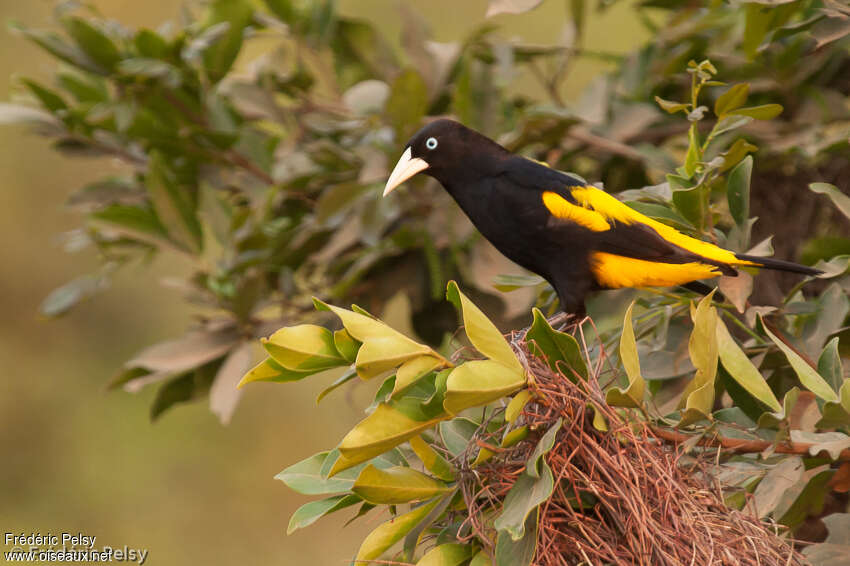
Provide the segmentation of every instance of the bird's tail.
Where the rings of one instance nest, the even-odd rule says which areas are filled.
[[[811,267],[798,264],[791,262],[776,259],[740,254],[736,254],[737,258],[743,261],[750,262],[759,267],[790,272],[814,276],[824,272]]]

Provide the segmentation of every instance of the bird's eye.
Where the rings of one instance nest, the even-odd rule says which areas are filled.
[[[426,141],[425,145],[426,145],[427,149],[431,150],[435,149],[438,145],[438,141],[433,137],[429,137]]]

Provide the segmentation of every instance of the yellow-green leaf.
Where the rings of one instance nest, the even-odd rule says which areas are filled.
[[[450,543],[437,546],[428,551],[417,563],[417,566],[458,566],[468,560],[474,551],[474,547],[469,544]]]
[[[350,495],[339,495],[316,501],[312,501],[299,507],[291,517],[287,529],[287,535],[299,529],[304,528],[314,523],[320,518],[324,516],[355,504],[361,501],[361,497]]]
[[[438,478],[447,481],[454,481],[455,477],[450,464],[439,454],[420,436],[415,436],[409,440],[409,444],[417,456],[422,462],[424,467]]]
[[[526,381],[524,374],[521,369],[517,370],[492,360],[474,360],[463,363],[452,370],[448,377],[446,394],[443,406],[450,414],[456,414],[467,408],[483,405],[505,396],[525,385]]]
[[[429,355],[422,355],[404,362],[396,372],[396,377],[394,387],[391,396],[394,396],[403,391],[415,382],[435,369],[442,368],[444,361],[433,356]]]
[[[532,399],[533,395],[527,388],[518,393],[509,403],[505,411],[505,420],[509,423],[515,422],[522,412],[522,410],[528,402]]]
[[[564,371],[559,366],[558,361],[566,365],[568,369],[564,374],[569,378],[573,378],[570,368],[583,378],[587,379],[587,368],[580,348],[575,338],[569,334],[553,329],[538,308],[532,310],[533,316],[533,322],[526,335],[530,350],[533,354],[539,357],[544,357],[553,371]]]
[[[334,345],[341,356],[349,363],[353,363],[355,360],[361,344],[356,340],[344,329],[340,329],[333,333]]]
[[[312,370],[304,371],[290,370],[280,365],[273,358],[267,358],[244,375],[236,387],[240,388],[249,383],[257,381],[276,382],[287,382],[299,380],[314,374],[322,370]]]
[[[500,445],[503,448],[507,448],[517,444],[528,436],[529,432],[529,428],[527,425],[523,425],[506,433]]]
[[[819,397],[827,401],[837,401],[838,397],[836,393],[824,379],[798,354],[774,334],[762,320],[762,325],[768,335],[771,339],[785,355],[789,363],[797,375],[803,386]]]
[[[709,418],[714,401],[714,385],[717,369],[718,358],[717,325],[717,315],[716,310],[711,303],[714,293],[714,290],[700,301],[696,309],[692,310],[694,328],[689,339],[689,352],[691,360],[696,369],[695,376],[685,389],[683,395],[685,411],[680,422],[682,426],[692,423],[702,418]]]
[[[769,120],[777,116],[782,113],[783,107],[779,104],[765,104],[756,106],[743,108],[739,108],[733,111],[729,112],[729,114],[747,116],[757,120]]]
[[[489,557],[485,551],[481,550],[474,556],[470,562],[469,566],[493,566],[491,561]]]
[[[409,467],[399,466],[383,469],[368,465],[361,471],[352,488],[352,492],[369,502],[375,504],[398,504],[424,500],[446,493],[451,490],[444,483]]]
[[[372,338],[365,341],[359,350],[355,362],[355,368],[362,379],[369,379],[385,373],[409,361],[420,357],[431,352],[429,347],[417,344],[407,338],[394,336],[389,336],[380,338]]]
[[[782,406],[759,371],[735,341],[722,321],[717,321],[716,330],[719,357],[723,366],[732,378],[752,396],[776,412],[782,411]]]
[[[387,451],[448,417],[445,413],[425,421],[417,421],[385,403],[380,403],[374,412],[361,421],[344,437],[339,446],[341,457],[334,465],[329,475],[333,475],[339,472]]]
[[[282,328],[266,339],[261,340],[264,347],[272,358],[286,369],[303,371],[328,369],[346,364],[345,359],[341,357],[334,344],[334,338],[332,332],[324,327],[308,324]]]
[[[481,310],[460,291],[456,282],[450,281],[448,285],[447,298],[461,311],[466,333],[470,341],[477,350],[489,358],[522,374],[523,369],[513,352],[510,346],[497,328],[484,314]]]
[[[641,374],[639,360],[632,322],[632,311],[635,303],[633,301],[628,308],[625,315],[619,349],[620,357],[626,372],[629,382],[627,389],[613,388],[609,389],[606,395],[606,403],[612,406],[635,407],[642,407],[644,399],[645,382]]]
[[[714,112],[718,118],[722,118],[736,109],[741,107],[745,103],[749,93],[750,85],[747,83],[741,83],[732,86],[725,92],[717,98],[714,107]]]
[[[380,525],[370,533],[362,543],[355,559],[355,563],[371,561],[380,557],[387,549],[400,540],[420,522],[426,517],[439,501],[438,499],[432,502],[422,505],[406,513],[398,516]]]

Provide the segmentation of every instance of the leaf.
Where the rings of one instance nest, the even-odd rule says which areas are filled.
[[[552,473],[543,456],[550,451],[554,445],[555,437],[561,426],[560,418],[541,438],[527,461],[525,470],[519,477],[505,497],[502,511],[494,522],[494,527],[499,531],[504,531],[508,533],[513,541],[519,541],[525,534],[525,526],[529,515],[536,512],[539,505],[550,497],[554,487],[554,482]]]
[[[809,189],[813,192],[827,195],[832,201],[835,206],[848,218],[850,218],[850,196],[846,195],[833,185],[828,183],[809,183]]]
[[[749,94],[750,86],[748,83],[742,83],[731,86],[728,90],[718,97],[714,105],[714,113],[719,118],[723,118],[732,111],[743,106]]]
[[[195,368],[220,357],[229,351],[240,339],[235,327],[229,326],[218,330],[199,330],[190,332],[181,338],[175,340],[163,342],[146,348],[125,363],[125,368],[139,367],[154,371],[182,372]]]
[[[374,412],[361,421],[344,437],[339,446],[341,457],[334,465],[331,475],[370,459],[385,452],[427,429],[449,416],[443,413],[424,421],[418,421],[408,416],[397,408],[393,407],[386,403],[380,403]]]
[[[454,481],[455,477],[451,465],[439,454],[420,436],[415,436],[409,440],[409,444],[426,469],[440,479],[446,481]]]
[[[762,320],[762,325],[766,333],[785,355],[794,371],[797,375],[802,385],[819,397],[827,401],[836,401],[838,397],[834,390],[829,385],[804,359],[769,330]]]
[[[363,469],[352,487],[351,491],[367,501],[376,504],[398,504],[424,500],[441,495],[452,490],[443,483],[423,473],[408,467],[400,466],[382,469],[369,465]]]
[[[450,543],[439,545],[433,548],[424,555],[416,564],[418,566],[459,566],[467,561],[472,555],[474,548],[471,544]]]
[[[797,443],[810,443],[814,444],[807,450],[811,456],[817,456],[822,452],[826,452],[832,460],[837,460],[843,450],[850,448],[850,436],[841,432],[824,432],[818,433],[799,430],[790,430],[791,441]]]
[[[778,104],[767,104],[751,107],[739,108],[729,113],[732,115],[737,115],[749,117],[758,120],[769,120],[775,118],[783,112],[784,108]]]
[[[318,404],[330,393],[347,382],[359,377],[354,369],[349,369],[338,378],[329,386],[320,392],[316,399],[316,403]]]
[[[641,374],[639,361],[632,322],[632,312],[635,302],[633,301],[629,306],[625,314],[619,348],[620,358],[627,375],[629,384],[626,389],[614,387],[608,390],[606,394],[606,403],[612,406],[635,407],[642,407],[644,402],[645,382]]]
[[[299,529],[304,528],[314,523],[319,519],[324,516],[358,503],[362,500],[356,495],[347,494],[349,495],[339,495],[320,500],[307,503],[298,508],[291,517],[287,529],[287,535],[288,535]]]
[[[334,345],[336,349],[346,362],[351,363],[355,361],[361,343],[353,338],[345,329],[341,329],[333,332]]]
[[[226,357],[211,386],[209,396],[210,411],[218,417],[221,423],[225,425],[229,423],[240,397],[240,393],[238,389],[242,376],[250,367],[253,357],[250,343],[244,342],[233,349],[230,354]]]
[[[393,391],[391,396],[394,397],[406,389],[424,376],[437,369],[441,369],[444,365],[444,361],[433,356],[424,355],[409,360],[403,363],[397,370]]]
[[[110,71],[121,58],[121,56],[116,45],[105,33],[85,20],[74,16],[70,16],[62,19],[63,25],[68,33],[91,60]]]
[[[744,226],[749,218],[750,186],[753,159],[752,156],[747,156],[729,172],[727,183],[727,198],[731,215],[735,221],[740,226]]]
[[[655,96],[654,98],[661,108],[667,112],[671,114],[681,111],[683,111],[687,113],[690,106],[690,104],[686,103],[680,103],[667,100],[660,98],[662,97]]]
[[[510,292],[521,288],[530,287],[534,287],[545,282],[545,279],[537,275],[525,274],[500,274],[495,276],[492,282],[493,286],[498,290],[504,292]]]
[[[524,371],[508,343],[493,323],[485,316],[481,310],[460,291],[456,282],[450,281],[448,285],[447,299],[454,304],[462,316],[466,334],[470,341],[477,350],[492,360],[520,373]]]
[[[443,443],[454,459],[465,452],[472,437],[479,428],[479,424],[472,421],[466,418],[460,417],[449,421],[440,423],[439,430]]]
[[[245,0],[215,0],[209,4],[201,29],[207,30],[219,25],[223,31],[215,40],[208,43],[203,50],[202,55],[204,67],[210,80],[215,83],[221,80],[229,71],[236,59],[242,45],[244,31],[253,18],[253,10],[251,4]]]
[[[98,275],[86,275],[77,278],[51,291],[38,308],[42,314],[49,317],[59,316],[67,312],[76,305],[109,286],[105,277]]]
[[[843,371],[841,359],[839,351],[839,338],[836,336],[831,339],[824,348],[818,360],[818,373],[830,384],[834,391],[838,392],[842,386],[843,382]]]
[[[747,301],[751,294],[753,289],[753,277],[748,273],[740,270],[736,276],[721,276],[718,281],[718,287],[721,293],[735,306],[739,313],[746,313]]]
[[[532,400],[533,394],[527,389],[523,389],[515,395],[508,404],[505,411],[505,420],[509,423],[513,424],[522,413],[522,411],[528,402]]]
[[[802,550],[803,555],[813,564],[820,566],[842,566],[846,564],[847,558],[850,553],[850,513],[833,513],[821,519],[828,529],[828,534],[824,542],[810,545]]]
[[[302,371],[294,370],[290,370],[277,363],[273,358],[269,357],[244,374],[236,387],[240,388],[246,385],[246,384],[259,381],[280,383],[297,381],[325,370],[308,370]]]
[[[515,370],[492,360],[474,360],[463,363],[452,370],[448,378],[446,395],[443,404],[445,410],[451,414],[457,414],[465,409],[483,405],[501,398],[522,387],[526,382],[524,373]]]
[[[839,390],[839,400],[824,403],[822,410],[822,418],[816,425],[817,428],[833,428],[846,427],[850,426],[850,379],[845,378]]]
[[[525,534],[520,540],[514,540],[508,531],[500,531],[497,535],[494,566],[530,566],[536,553],[539,509],[535,508],[526,519],[523,530]]]
[[[716,327],[716,337],[719,356],[721,363],[731,377],[753,397],[771,409],[777,412],[782,411],[782,406],[759,371],[735,341],[722,321],[718,321]]]
[[[771,468],[760,482],[753,493],[755,508],[760,518],[767,517],[776,509],[786,491],[802,479],[805,468],[802,459],[796,455],[782,459],[775,467]]]
[[[559,361],[567,368],[575,372],[583,379],[587,379],[588,371],[580,347],[573,336],[553,329],[539,309],[535,308],[532,310],[533,322],[526,335],[526,339],[529,343],[529,348],[532,354],[545,359],[553,371],[560,372],[564,371],[558,366]],[[572,378],[571,372],[562,372],[568,378]]]
[[[165,228],[170,239],[181,248],[192,253],[198,253],[202,248],[202,238],[201,227],[194,208],[184,188],[179,186],[172,171],[168,167],[162,154],[154,150],[150,155],[145,183],[149,197],[159,220]]]
[[[688,349],[691,361],[696,369],[696,373],[693,379],[686,388],[682,396],[686,400],[684,404],[686,408],[679,426],[684,426],[702,418],[709,418],[713,406],[715,389],[714,385],[716,376],[718,359],[718,344],[716,330],[718,323],[718,318],[716,310],[711,304],[714,293],[714,291],[702,299],[692,312],[694,327],[688,342]]]
[[[169,381],[165,383],[158,389],[150,410],[150,417],[151,421],[155,421],[169,408],[178,403],[189,401],[193,398],[195,389],[195,382],[193,373],[189,372]]]
[[[489,18],[501,14],[518,14],[527,12],[532,10],[541,4],[543,0],[489,0],[488,8],[484,18]]]
[[[94,73],[102,74],[105,70],[90,59],[83,51],[72,45],[66,42],[55,33],[50,31],[36,30],[27,28],[17,23],[11,22],[10,27],[13,31],[23,35],[38,45],[43,49],[55,57],[72,65]]]
[[[365,562],[379,558],[384,552],[401,539],[421,521],[423,520],[439,501],[439,499],[420,506],[404,514],[395,517],[374,529],[364,540],[359,549],[355,559],[355,564],[359,561]]]
[[[333,333],[326,328],[316,325],[304,324],[296,326],[281,328],[268,338],[261,340],[263,346],[272,358],[284,368],[295,371],[319,371],[341,366],[347,363],[336,349]]]
[[[428,108],[428,99],[427,86],[417,71],[413,69],[406,69],[396,78],[391,87],[391,92],[386,104],[386,111],[390,124],[394,127],[399,141],[406,141],[419,127],[420,123]]]

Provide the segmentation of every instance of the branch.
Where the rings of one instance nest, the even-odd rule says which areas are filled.
[[[788,442],[777,444],[768,441],[731,438],[716,435],[712,437],[703,437],[698,441],[698,445],[726,449],[738,453],[760,453],[772,447],[776,453],[802,455],[800,456],[810,455],[810,449],[817,446],[817,443],[797,442]],[[669,441],[679,443],[692,439],[695,435],[687,434],[667,429],[651,426],[651,431],[659,438]],[[836,461],[850,461],[850,448],[841,451]]]

